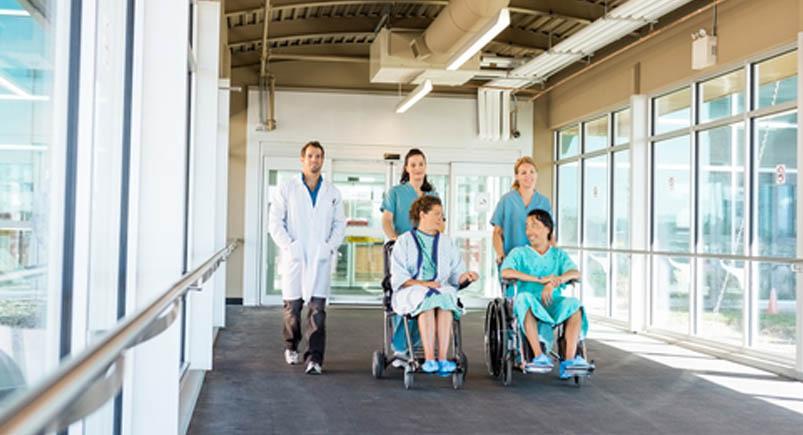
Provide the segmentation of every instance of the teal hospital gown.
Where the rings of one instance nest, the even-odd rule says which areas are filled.
[[[531,312],[538,321],[539,340],[545,344],[547,351],[550,351],[554,341],[553,328],[567,320],[579,310],[582,314],[581,333],[581,339],[586,337],[588,329],[588,321],[581,303],[577,298],[563,296],[562,291],[566,284],[562,285],[553,291],[553,299],[550,305],[545,306],[541,298],[544,285],[539,283],[527,282],[518,282],[518,292],[513,302],[513,309],[520,326],[524,330],[524,322],[527,312]],[[530,246],[522,246],[512,250],[502,263],[502,270],[511,269],[533,276],[542,277],[551,275],[559,276],[577,267],[566,252],[556,247],[551,247],[542,255]],[[512,297],[512,288],[509,287],[507,296]]]

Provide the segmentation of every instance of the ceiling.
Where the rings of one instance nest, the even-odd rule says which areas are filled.
[[[371,89],[385,88],[389,85],[371,85],[368,80],[368,63],[369,47],[380,27],[387,26],[396,31],[424,31],[449,1],[443,0],[409,0],[405,1],[357,0],[271,0],[270,19],[267,28],[270,57],[269,70],[275,74],[279,86],[344,87]],[[567,37],[577,32],[610,9],[622,4],[627,0],[510,0],[511,25],[482,50],[487,55],[526,59],[532,58]],[[264,0],[225,0],[225,17],[233,72],[239,70],[252,80],[259,74],[264,24]]]

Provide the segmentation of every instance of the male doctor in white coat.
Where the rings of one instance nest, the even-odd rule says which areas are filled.
[[[325,338],[326,300],[329,295],[333,260],[344,237],[345,223],[341,192],[329,182],[324,181],[321,172],[324,160],[324,150],[319,142],[313,141],[306,144],[301,151],[302,173],[282,183],[276,191],[271,203],[269,217],[269,232],[280,251],[281,284],[283,301],[285,359],[288,364],[299,364],[298,344],[301,340],[301,313],[304,302],[308,303],[308,318],[306,334],[308,349],[304,355],[307,374],[321,374],[325,348]]]

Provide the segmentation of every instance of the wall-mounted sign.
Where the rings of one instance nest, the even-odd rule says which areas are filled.
[[[777,185],[784,185],[786,182],[786,168],[784,164],[780,164],[776,166],[775,171],[775,180]]]

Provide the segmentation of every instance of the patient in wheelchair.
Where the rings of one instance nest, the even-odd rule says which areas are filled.
[[[452,333],[453,319],[458,319],[462,312],[458,302],[457,292],[460,285],[476,280],[479,276],[474,272],[466,272],[460,253],[446,235],[441,234],[439,230],[443,225],[443,211],[440,198],[424,195],[411,205],[410,216],[414,229],[398,237],[393,249],[391,259],[392,308],[397,314],[417,317],[425,358],[421,370],[428,373],[448,374],[455,371],[456,363],[447,359]],[[438,344],[438,360],[435,359],[435,349],[436,335]]]
[[[580,279],[580,273],[566,252],[550,244],[554,225],[549,213],[543,210],[537,209],[528,213],[526,231],[530,245],[516,248],[509,253],[501,266],[503,279],[519,280],[518,292],[513,301],[513,313],[525,334],[535,356],[531,361],[525,363],[525,371],[535,371],[552,368],[553,362],[549,356],[554,342],[554,328],[565,323],[565,331],[566,349],[559,367],[560,377],[565,379],[571,377],[570,370],[587,368],[589,364],[582,356],[576,354],[578,342],[586,337],[588,326],[588,321],[581,303],[577,298],[562,295],[562,291],[567,282]],[[541,343],[546,351],[542,351]]]

